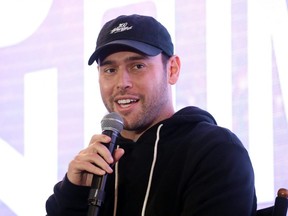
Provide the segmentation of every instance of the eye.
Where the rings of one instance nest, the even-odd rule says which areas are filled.
[[[102,70],[104,71],[102,72],[109,74],[111,74],[117,71],[116,70],[115,68],[106,68]]]
[[[133,67],[134,71],[135,70],[143,69],[145,67],[144,64],[135,64]]]

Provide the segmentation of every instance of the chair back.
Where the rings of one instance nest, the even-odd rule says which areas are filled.
[[[282,188],[278,190],[277,196],[275,199],[274,206],[269,207],[262,209],[257,210],[256,215],[257,216],[285,216],[287,215],[288,201],[288,190],[284,188]]]

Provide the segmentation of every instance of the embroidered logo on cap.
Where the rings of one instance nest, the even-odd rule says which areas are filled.
[[[125,31],[131,30],[133,27],[134,26],[128,26],[128,25],[127,21],[126,23],[120,23],[118,27],[116,27],[110,31],[110,34],[113,34]]]

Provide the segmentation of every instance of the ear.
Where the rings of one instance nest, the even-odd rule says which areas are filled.
[[[180,72],[181,64],[179,56],[175,55],[174,55],[170,57],[167,67],[168,73],[167,72],[168,80],[169,84],[174,85],[177,81],[179,77]]]

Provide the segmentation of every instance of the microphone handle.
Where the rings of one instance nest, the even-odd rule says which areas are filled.
[[[93,177],[90,191],[88,201],[89,207],[87,216],[98,216],[102,205],[104,203],[105,195],[105,187],[107,178],[107,174],[106,174],[102,176],[97,175],[93,175]],[[106,146],[112,154],[114,150],[114,148],[118,134],[118,133],[115,132],[111,130],[105,130],[101,133],[107,135],[111,137],[111,141],[108,146],[107,144]]]

